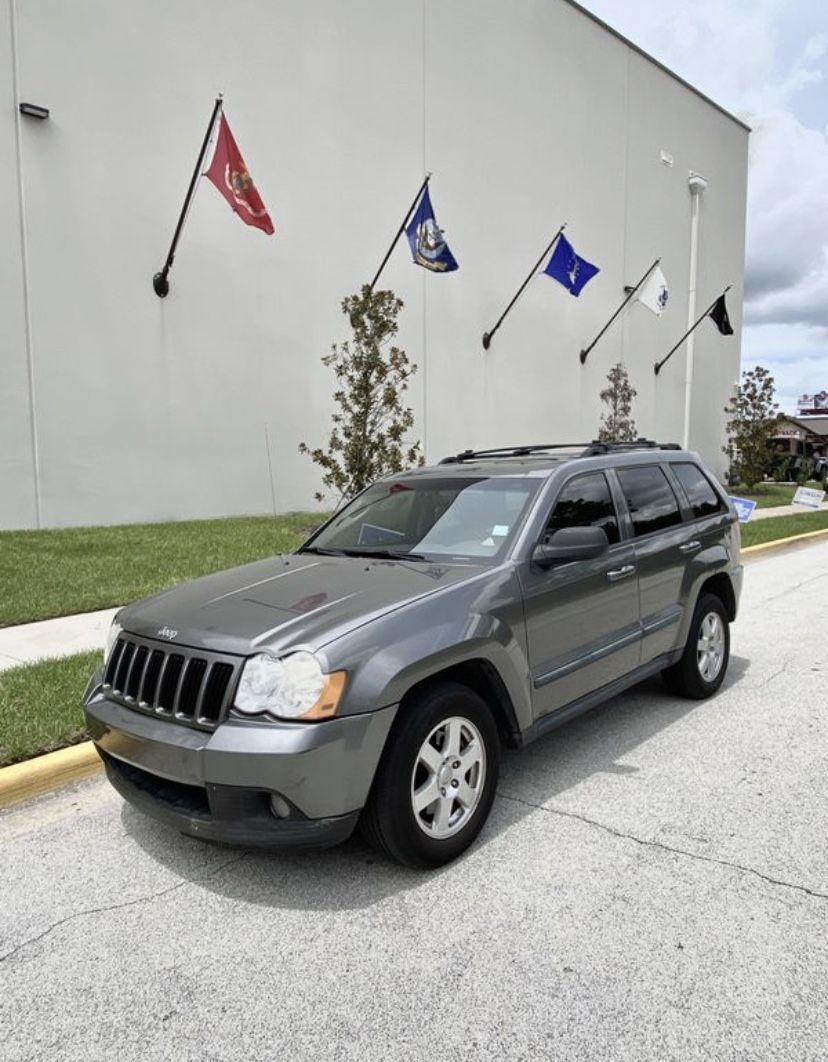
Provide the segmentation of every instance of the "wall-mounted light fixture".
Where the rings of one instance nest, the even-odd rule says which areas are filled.
[[[708,180],[700,174],[694,171],[689,171],[688,178],[688,184],[691,195],[695,196],[700,194],[708,187]]]
[[[49,118],[50,112],[48,108],[25,102],[20,102],[19,107],[20,113],[26,116],[42,120]]]

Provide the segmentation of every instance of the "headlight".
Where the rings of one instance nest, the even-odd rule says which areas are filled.
[[[112,622],[108,633],[105,647],[103,661],[105,666],[115,643],[122,632],[122,628],[116,617]]]
[[[260,654],[248,659],[245,663],[234,703],[235,708],[240,712],[251,715],[266,713],[279,718],[314,720],[327,718],[335,715],[345,683],[346,671],[324,674],[315,656],[308,652],[300,651],[279,659],[266,654]]]

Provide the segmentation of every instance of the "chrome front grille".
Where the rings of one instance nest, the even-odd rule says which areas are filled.
[[[103,690],[106,696],[129,707],[147,714],[169,718],[185,724],[203,729],[213,729],[223,720],[235,687],[235,683],[242,661],[236,657],[166,644],[124,633],[114,645],[106,665]]]

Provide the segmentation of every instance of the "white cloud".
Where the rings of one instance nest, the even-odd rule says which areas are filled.
[[[828,385],[828,360],[825,353],[825,342],[819,331],[804,325],[766,324],[761,326],[747,325],[743,335],[743,368],[750,368],[759,363],[770,370],[775,380],[778,401],[782,409],[788,412],[795,412],[797,398],[803,393],[821,390]]]
[[[746,278],[746,319],[753,323],[762,321],[800,323],[828,326],[828,133],[805,128],[790,112],[772,111],[756,119],[751,148],[753,158],[749,186],[749,232]]]

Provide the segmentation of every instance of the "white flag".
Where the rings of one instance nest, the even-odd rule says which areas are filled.
[[[657,266],[637,294],[637,299],[652,312],[658,316],[662,314],[667,304],[669,296],[667,282],[661,268]]]

